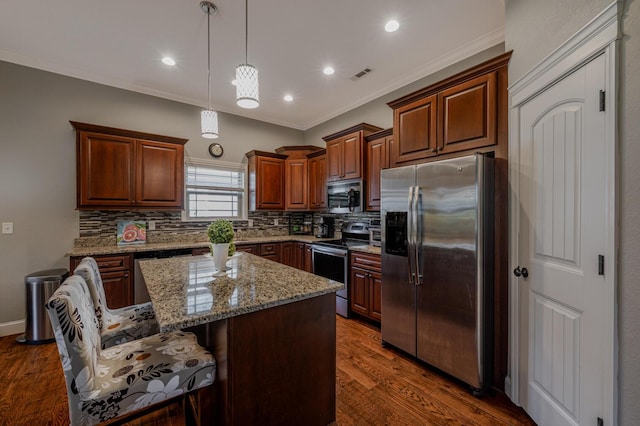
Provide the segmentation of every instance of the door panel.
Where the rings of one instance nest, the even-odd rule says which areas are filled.
[[[408,166],[381,171],[381,197],[383,209],[381,213],[382,225],[382,309],[384,313],[381,322],[381,330],[382,340],[416,356],[416,286],[409,283],[409,262],[407,256],[386,253],[388,242],[398,233],[387,232],[387,215],[391,212],[401,212],[406,213],[408,209],[409,187],[415,184],[415,166]]]
[[[538,95],[521,108],[520,125],[520,162],[521,174],[519,191],[521,206],[519,251],[521,255],[519,263],[529,270],[529,277],[520,279],[520,385],[521,403],[537,424],[569,425],[576,424],[595,424],[596,418],[603,416],[604,393],[603,388],[607,334],[605,330],[611,330],[612,306],[603,306],[602,301],[609,299],[604,279],[597,271],[598,255],[605,251],[606,168],[604,150],[605,113],[599,111],[599,90],[604,88],[604,57],[600,56]]]
[[[137,156],[136,203],[140,206],[148,205],[170,207],[181,207],[183,203],[184,171],[183,156],[183,146],[181,145],[139,140],[137,144]]]
[[[478,211],[477,168],[475,155],[435,162],[417,166],[417,184],[420,188],[420,255],[423,284],[417,287],[417,357],[479,389],[483,383],[479,366],[478,333],[478,301],[483,291],[479,289],[476,233],[478,229]]]

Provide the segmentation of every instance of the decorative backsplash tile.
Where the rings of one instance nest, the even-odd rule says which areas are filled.
[[[80,238],[75,241],[75,247],[89,247],[111,245],[116,245],[117,221],[142,221],[147,222],[147,242],[152,243],[175,242],[198,242],[207,241],[206,230],[211,221],[195,222],[183,222],[180,211],[171,212],[143,211],[83,211],[79,211],[79,230]],[[248,227],[248,220],[232,220],[237,239],[267,236],[280,236],[289,234],[289,221],[295,213],[271,211],[272,212],[249,212],[248,219],[253,220],[253,227]],[[313,213],[313,225],[317,222],[321,216],[330,216],[336,218],[335,229],[339,230],[343,221],[368,221],[373,218],[379,218],[379,212],[362,213],[343,215],[323,214]],[[155,222],[155,230],[149,230],[149,221]],[[278,225],[274,225],[277,218]]]

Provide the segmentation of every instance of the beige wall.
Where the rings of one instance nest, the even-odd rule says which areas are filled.
[[[25,316],[24,277],[28,273],[55,267],[69,267],[65,253],[72,248],[74,238],[79,237],[78,213],[76,209],[75,134],[69,120],[187,138],[186,155],[192,157],[208,157],[207,148],[211,141],[202,138],[199,133],[199,112],[200,108],[11,64],[0,61],[0,222],[14,222],[14,235],[0,235],[0,336],[6,331],[13,332],[10,322],[23,320]],[[226,148],[222,161],[241,162],[245,152],[253,149],[272,150],[280,146],[302,144],[304,134],[300,131],[221,113],[219,119],[221,137],[217,140]]]
[[[623,13],[621,19],[623,37],[620,42],[619,59],[619,141],[618,145],[619,163],[619,240],[618,291],[619,387],[619,425],[640,425],[640,308],[640,194],[638,187],[640,176],[640,101],[640,6],[638,0],[628,0],[620,3]],[[540,0],[536,1],[518,0],[506,0],[506,48],[515,50],[510,65],[509,80],[514,82],[611,4],[611,0]]]

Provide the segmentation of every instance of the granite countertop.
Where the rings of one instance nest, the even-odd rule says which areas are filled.
[[[227,260],[228,271],[225,276],[214,277],[215,268],[210,255],[144,260],[139,263],[142,274],[145,280],[161,331],[168,331],[202,324],[277,306],[334,292],[343,288],[343,284],[284,265],[244,252],[239,252]]]
[[[208,247],[210,242],[206,241],[197,242],[190,241],[186,242],[170,242],[150,243],[130,245],[111,245],[97,246],[75,247],[65,255],[67,256],[89,256],[113,254],[121,254],[151,251],[190,248]],[[253,237],[245,239],[234,239],[235,245],[242,245],[262,243],[293,241],[309,243],[326,240],[332,240],[335,238],[319,238],[309,235],[284,235],[282,236],[275,236]]]
[[[351,246],[350,245],[349,250],[354,251],[364,252],[370,254],[381,255],[381,247],[377,247],[372,245],[360,245],[358,246]]]

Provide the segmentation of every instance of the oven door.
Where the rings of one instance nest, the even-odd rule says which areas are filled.
[[[348,275],[348,250],[339,248],[321,246],[313,244],[312,247],[313,271],[315,274],[344,284],[343,288],[336,292],[336,313],[344,317],[349,318],[350,311],[349,304]]]

